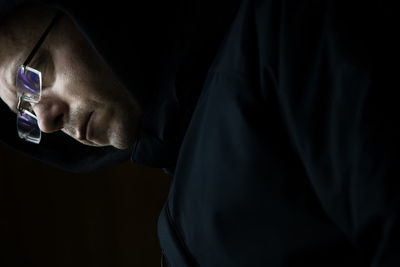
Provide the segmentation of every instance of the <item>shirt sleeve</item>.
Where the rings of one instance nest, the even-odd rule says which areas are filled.
[[[283,120],[312,185],[326,213],[371,266],[400,266],[400,188],[398,155],[400,148],[399,108],[397,94],[398,81],[397,66],[399,44],[396,37],[397,16],[393,4],[386,1],[374,4],[333,1],[283,1],[257,1],[256,22],[260,43],[260,73],[270,73],[273,78]],[[262,15],[271,6],[275,7],[274,21],[266,23]],[[271,47],[266,53],[261,47]],[[273,40],[264,37],[273,36]]]

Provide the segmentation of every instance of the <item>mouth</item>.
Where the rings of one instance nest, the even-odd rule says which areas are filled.
[[[91,115],[95,112],[93,111],[89,114],[88,118],[89,117],[86,124],[85,134],[85,138],[88,142],[89,141],[90,135],[90,123],[93,116]]]
[[[78,139],[81,140],[87,140],[88,134],[88,126],[93,113],[93,112],[94,111],[90,112],[85,121],[79,129],[78,134],[79,134]]]

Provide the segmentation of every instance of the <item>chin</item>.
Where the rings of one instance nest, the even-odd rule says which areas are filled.
[[[111,138],[110,143],[110,145],[118,149],[122,149],[120,150],[131,148],[134,144],[135,143],[135,139],[133,138],[121,138],[121,136],[118,136],[118,138]]]
[[[109,134],[108,138],[109,142],[109,146],[110,145],[118,149],[126,149],[130,148],[135,144],[136,140],[136,132],[134,128],[128,127],[122,127],[117,130]]]
[[[96,147],[102,147],[107,145],[98,144],[91,141],[85,140],[80,140],[76,139],[77,141],[85,145]]]
[[[124,150],[130,148],[131,146],[126,145],[128,144],[113,144],[112,146],[117,149]]]

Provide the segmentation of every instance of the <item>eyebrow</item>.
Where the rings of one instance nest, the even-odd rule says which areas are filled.
[[[16,105],[13,105],[13,107],[11,107],[7,105],[12,112],[16,114],[18,113],[18,110],[16,109]]]
[[[16,85],[16,77],[19,66],[15,64],[13,64],[12,68],[11,66],[10,80],[9,85],[13,87],[17,86]]]
[[[19,66],[18,66],[12,62],[11,61],[12,66],[10,68],[8,76],[6,80],[8,89],[9,92],[16,96],[17,96],[16,87],[16,74]]]

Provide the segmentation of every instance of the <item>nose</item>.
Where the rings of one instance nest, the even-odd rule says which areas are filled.
[[[32,104],[32,107],[38,119],[38,124],[41,131],[47,133],[51,133],[60,130],[64,127],[64,122],[66,115],[68,111],[68,107],[67,103],[63,102],[62,100],[56,99],[46,99],[42,98],[40,102],[36,104]]]

